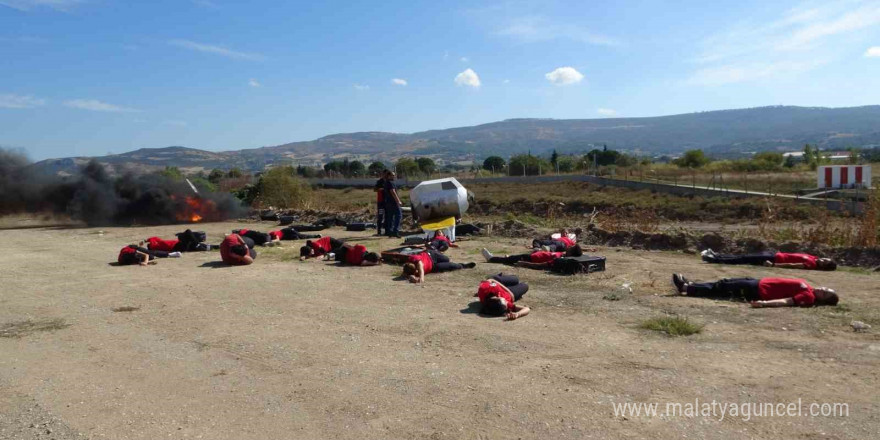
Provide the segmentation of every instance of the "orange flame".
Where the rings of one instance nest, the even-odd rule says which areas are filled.
[[[210,216],[216,214],[216,207],[212,201],[203,199],[196,197],[189,196],[185,198],[185,203],[182,207],[182,211],[177,214],[176,217],[178,221],[195,223],[203,221],[205,216]]]

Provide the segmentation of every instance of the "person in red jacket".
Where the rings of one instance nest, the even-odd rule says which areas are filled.
[[[826,287],[813,287],[803,279],[771,278],[754,279],[750,278],[724,279],[714,282],[696,283],[692,282],[680,274],[673,274],[673,283],[680,294],[688,296],[723,299],[746,300],[755,308],[796,306],[805,307],[826,305],[833,306],[839,303],[839,298],[834,290]]]
[[[443,252],[447,251],[451,247],[456,248],[460,247],[456,244],[451,242],[450,240],[443,230],[436,230],[430,240],[423,246],[426,248],[435,250],[439,252]]]
[[[380,258],[378,254],[374,252],[369,252],[365,246],[358,244],[354,245],[345,244],[332,250],[332,252],[325,254],[325,259],[338,261],[345,265],[358,266],[372,266],[380,264]]]
[[[243,237],[237,234],[229,234],[220,245],[220,252],[222,261],[227,264],[232,265],[249,265],[253,263],[257,254]]]
[[[820,258],[809,254],[801,253],[765,252],[760,253],[736,255],[737,254],[717,254],[711,249],[707,249],[701,253],[703,261],[710,263],[720,264],[743,265],[760,265],[771,267],[812,270],[833,271],[837,269],[837,263],[833,260],[829,258]]]
[[[477,264],[472,262],[463,264],[451,262],[449,258],[443,254],[432,249],[428,249],[423,252],[409,256],[407,262],[403,267],[403,276],[407,278],[413,283],[422,283],[426,274],[453,271],[465,268],[474,268]]]
[[[118,255],[117,262],[121,265],[131,265],[138,264],[142,266],[145,266],[149,264],[156,264],[155,258],[176,258],[181,256],[180,252],[169,252],[158,250],[153,250],[132,244],[121,249]]]
[[[301,233],[292,227],[289,227],[274,231],[270,231],[267,233],[271,236],[273,240],[283,240],[285,241],[290,240],[313,239],[317,239],[321,238],[321,234],[305,234]]]
[[[563,252],[577,244],[575,235],[570,233],[568,229],[562,229],[557,233],[561,236],[557,238],[550,237],[545,239],[537,239],[533,240],[532,245],[528,248],[535,249],[539,249],[552,252]]]
[[[529,287],[526,283],[522,283],[515,275],[504,275],[500,273],[480,283],[477,293],[474,296],[478,297],[481,307],[480,313],[488,315],[501,316],[506,316],[510,321],[527,315],[530,311],[529,307],[524,307],[514,304],[527,293]]]
[[[482,253],[487,262],[503,264],[531,268],[546,268],[551,266],[556,259],[564,257],[577,257],[583,255],[583,250],[579,245],[575,245],[564,252],[536,251],[527,254],[509,255],[502,257],[496,257],[487,249],[482,249]]]
[[[247,229],[237,229],[232,231],[233,234],[236,234],[248,239],[252,240],[255,245],[260,246],[270,246],[280,245],[280,241],[281,239],[270,233],[263,233],[258,231]]]
[[[304,261],[309,258],[319,257],[331,252],[335,249],[342,247],[344,243],[343,241],[326,236],[316,240],[308,240],[305,245],[300,248],[300,259]]]

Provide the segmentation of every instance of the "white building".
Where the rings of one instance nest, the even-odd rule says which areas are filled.
[[[871,188],[871,165],[824,165],[817,168],[817,187],[820,189],[843,188]]]

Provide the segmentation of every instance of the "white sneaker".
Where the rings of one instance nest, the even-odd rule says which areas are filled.
[[[168,254],[168,257],[173,258],[177,258],[181,257],[182,254],[179,252],[172,252]]]
[[[484,248],[481,251],[482,254],[488,263],[494,256],[493,255],[488,249]]]

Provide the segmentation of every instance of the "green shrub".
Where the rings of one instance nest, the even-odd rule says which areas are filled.
[[[703,332],[703,324],[698,324],[691,322],[686,318],[675,316],[668,316],[648,319],[639,326],[643,329],[650,330],[666,333],[671,336],[686,336]]]

